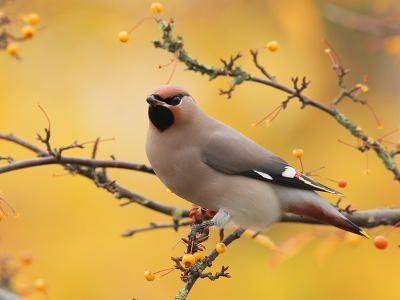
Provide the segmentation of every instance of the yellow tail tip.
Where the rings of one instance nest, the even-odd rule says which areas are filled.
[[[369,239],[371,239],[369,235],[365,232],[362,230],[361,229],[360,234]]]

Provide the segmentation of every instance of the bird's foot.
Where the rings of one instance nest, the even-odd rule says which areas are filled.
[[[187,253],[192,253],[196,252],[199,244],[207,240],[209,236],[209,227],[213,226],[214,222],[211,221],[199,224],[195,224],[192,226],[190,231],[188,235],[188,243]]]

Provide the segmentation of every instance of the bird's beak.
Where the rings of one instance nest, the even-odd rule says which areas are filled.
[[[165,103],[156,99],[155,99],[153,95],[150,95],[146,100],[149,104],[150,105],[154,107],[159,105],[164,107]]]

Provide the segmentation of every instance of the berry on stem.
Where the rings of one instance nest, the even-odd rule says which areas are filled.
[[[376,247],[377,248],[382,250],[386,248],[388,244],[387,240],[385,236],[376,236],[374,240],[374,244]]]
[[[32,260],[32,253],[29,251],[26,251],[22,252],[19,256],[19,260],[22,265],[27,265],[31,264]]]
[[[155,14],[157,14],[161,12],[162,10],[162,5],[159,3],[153,3],[151,6],[151,11]]]
[[[189,267],[193,266],[196,260],[194,255],[190,254],[185,254],[182,258],[182,262],[185,267],[185,268],[189,268]]]
[[[32,38],[35,34],[35,28],[31,25],[26,25],[21,28],[21,36],[25,39]]]
[[[193,254],[193,255],[195,259],[196,263],[197,262],[204,258],[205,256],[203,251],[198,251]]]
[[[35,290],[40,291],[45,291],[47,287],[47,284],[45,280],[40,278],[35,280],[34,285]]]
[[[376,236],[374,240],[374,244],[376,247],[377,248],[382,250],[386,248],[388,244],[387,237],[394,229],[400,225],[400,221],[398,222],[388,230],[384,236]]]
[[[14,56],[17,55],[18,51],[18,45],[15,43],[9,43],[6,48],[6,52],[10,55]]]
[[[347,183],[348,182],[344,179],[342,178],[338,180],[338,185],[341,189],[342,188],[346,187]]]
[[[39,15],[36,13],[30,13],[24,17],[24,21],[32,25],[37,25],[35,24],[39,23],[40,19]]]
[[[267,45],[268,50],[272,52],[274,52],[278,50],[278,43],[275,41],[270,41]]]
[[[293,151],[293,155],[295,158],[299,158],[302,157],[303,153],[303,150],[301,149],[294,149]]]
[[[120,41],[125,43],[126,42],[129,40],[129,36],[127,32],[125,31],[123,31],[119,33],[118,37]]]
[[[216,248],[216,251],[220,254],[224,253],[226,250],[226,246],[225,244],[221,242],[222,243],[219,243],[217,244],[215,250]]]
[[[146,270],[144,274],[146,279],[149,281],[153,281],[155,278],[155,274],[150,270]]]

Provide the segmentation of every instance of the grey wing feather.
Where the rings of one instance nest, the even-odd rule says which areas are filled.
[[[322,191],[340,195],[342,194],[315,181],[294,169],[282,159],[266,149],[262,147],[240,133],[232,129],[232,131],[217,132],[213,134],[201,150],[201,160],[211,167],[224,173],[244,176],[273,183],[301,189]]]

